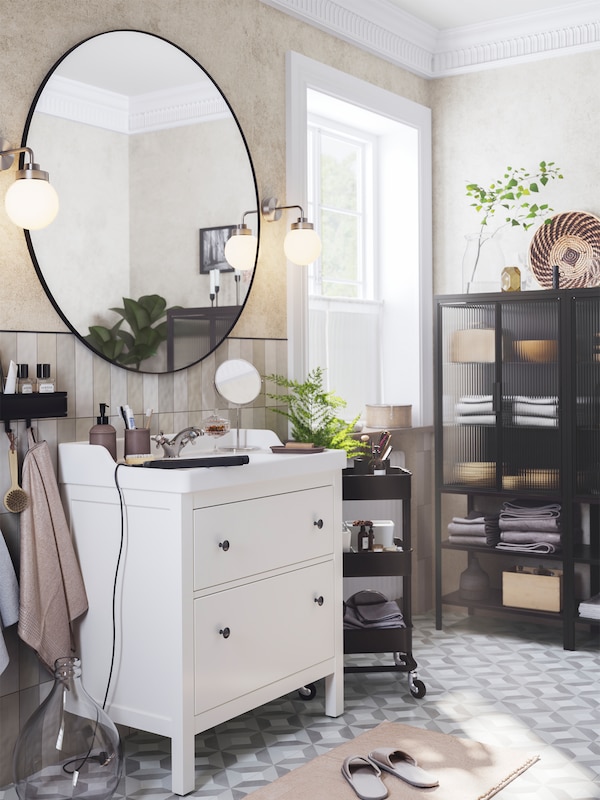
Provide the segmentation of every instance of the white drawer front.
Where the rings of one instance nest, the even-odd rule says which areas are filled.
[[[334,656],[334,614],[341,614],[341,608],[334,608],[334,575],[332,562],[326,562],[194,600],[195,713],[201,713],[324,660]]]
[[[194,586],[196,590],[217,585],[331,553],[333,549],[333,489],[329,486],[198,509],[194,513]]]

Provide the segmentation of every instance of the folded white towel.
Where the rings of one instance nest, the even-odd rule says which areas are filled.
[[[515,402],[513,405],[513,415],[521,415],[547,417],[556,417],[558,413],[558,406],[555,404],[531,404],[520,402]]]
[[[483,401],[478,403],[470,402],[458,402],[455,407],[457,415],[465,414],[463,415],[477,414],[494,413],[493,402],[491,401]]]
[[[456,416],[455,421],[458,424],[471,424],[492,425],[496,425],[496,418],[495,414],[484,414],[480,415],[474,414],[467,414],[469,415]]]
[[[556,396],[535,397],[531,396],[513,396],[512,398],[513,402],[518,402],[530,404],[549,404],[558,405],[558,397]]]
[[[523,426],[558,427],[558,419],[556,418],[540,416],[519,414],[513,416],[513,421],[514,425]]]

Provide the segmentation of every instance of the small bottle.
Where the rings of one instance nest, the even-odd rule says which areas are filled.
[[[109,424],[106,414],[107,403],[100,403],[100,416],[97,417],[97,424],[92,427],[89,432],[89,443],[91,444],[104,446],[109,452],[116,462],[116,431],[114,427]]]
[[[36,372],[37,376],[37,392],[41,394],[54,393],[55,389],[55,381],[53,377],[51,377],[50,364],[37,364]]]
[[[369,523],[368,540],[368,550],[373,552],[374,548],[374,534],[373,527],[372,523]]]
[[[357,543],[358,547],[358,552],[369,552],[369,536],[367,531],[366,524],[360,523],[360,529],[358,535],[358,539]]]
[[[33,383],[28,374],[28,364],[17,364],[18,389],[18,393],[27,394],[33,394]]]

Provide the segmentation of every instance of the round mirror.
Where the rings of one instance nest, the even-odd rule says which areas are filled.
[[[215,388],[224,399],[235,405],[245,405],[253,401],[260,393],[262,380],[258,371],[251,363],[241,359],[232,359],[220,364],[215,373]]]
[[[68,52],[48,74],[34,100],[25,128],[24,143],[33,149],[59,195],[60,211],[52,226],[25,233],[36,270],[52,303],[71,330],[102,357],[125,368],[147,372],[168,372],[189,366],[212,352],[231,331],[248,295],[254,270],[236,271],[224,259],[224,249],[232,227],[240,223],[245,212],[259,208],[256,181],[246,142],[229,104],[212,79],[194,59],[178,47],[155,35],[130,30],[109,32],[87,39]],[[259,215],[249,221],[258,228]]]

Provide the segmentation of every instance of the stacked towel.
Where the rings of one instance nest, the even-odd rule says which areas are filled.
[[[493,400],[492,395],[469,395],[460,398],[455,407],[455,422],[461,424],[485,424],[494,425],[496,422],[496,416],[493,407]]]
[[[498,525],[499,514],[485,514],[480,511],[472,511],[465,517],[453,517],[448,526],[448,541],[455,544],[470,545],[495,546],[500,540],[500,533]]]
[[[502,507],[499,518],[500,542],[495,546],[499,549],[528,552],[553,553],[561,551],[561,506],[557,502],[541,506],[505,502]]]
[[[515,396],[512,400],[513,424],[525,426],[550,427],[558,427],[558,397],[554,396],[544,397]]]
[[[579,603],[579,613],[580,615],[590,619],[600,620],[600,593],[587,600]]]
[[[380,592],[373,590],[362,590],[349,598],[344,604],[344,629],[375,629],[402,628],[406,627],[402,614],[396,602],[390,601]]]
[[[19,590],[16,576],[12,561],[2,533],[0,533],[0,674],[5,670],[9,662],[9,657],[2,633],[3,629],[15,624],[19,618]]]

